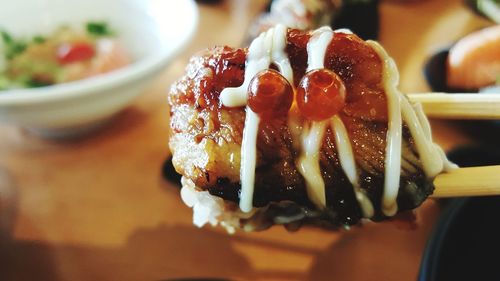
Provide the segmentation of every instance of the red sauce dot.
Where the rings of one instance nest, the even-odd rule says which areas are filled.
[[[64,43],[59,46],[57,50],[57,57],[60,64],[66,64],[83,61],[91,59],[96,53],[96,51],[93,45],[89,43],[85,42],[75,42],[71,43]]]
[[[269,119],[281,116],[286,116],[293,101],[293,89],[288,80],[275,70],[268,69],[260,72],[255,75],[250,82],[248,90],[248,105],[252,111],[258,114],[260,118]]]
[[[316,121],[319,121],[327,119],[335,115],[344,107],[345,103],[346,89],[344,84],[340,77],[332,71],[328,69],[317,69],[306,73],[299,83],[297,90],[297,104],[300,111],[306,118]]]

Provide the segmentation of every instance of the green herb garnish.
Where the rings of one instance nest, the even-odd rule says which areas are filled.
[[[4,43],[6,44],[10,44],[13,40],[10,34],[9,34],[5,31],[1,30],[3,31],[0,31],[1,36]]]
[[[9,60],[10,60],[16,56],[24,52],[24,51],[27,47],[27,45],[24,41],[18,40],[14,40],[10,34],[4,31],[0,31],[1,36],[5,46],[5,57]]]
[[[35,35],[37,36],[34,36],[32,40],[33,40],[33,42],[37,44],[41,44],[45,42],[46,42],[47,39],[44,37],[40,35]]]
[[[42,87],[48,86],[53,84],[55,84],[47,81],[39,80],[32,78],[24,82],[25,86],[29,88],[33,88]]]
[[[86,29],[89,34],[96,36],[110,36],[114,34],[110,29],[107,23],[105,22],[88,22],[86,25]]]

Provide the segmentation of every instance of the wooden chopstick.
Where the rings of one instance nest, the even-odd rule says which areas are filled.
[[[432,197],[455,197],[478,196],[500,195],[500,165],[496,165],[492,166],[488,166],[464,168],[458,168],[445,173],[443,173],[437,176],[434,181],[435,189]]]
[[[431,118],[456,119],[473,119],[477,120],[482,119],[500,119],[500,94],[492,93],[485,94],[469,93],[456,93],[452,94],[442,93],[416,93],[407,95],[411,101],[420,102],[426,115]]]

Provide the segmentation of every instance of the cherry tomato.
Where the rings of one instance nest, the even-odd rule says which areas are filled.
[[[340,77],[332,71],[328,69],[317,69],[309,72],[302,78],[297,88],[297,104],[300,111],[306,118],[316,121],[319,121],[327,119],[335,115],[344,107],[345,103],[346,89],[344,84]]]
[[[93,45],[86,42],[74,42],[72,43],[64,43],[59,46],[57,52],[57,57],[60,64],[66,64],[83,61],[90,59],[95,55],[96,51]]]
[[[293,101],[293,89],[289,81],[278,72],[270,69],[259,72],[255,75],[250,82],[248,90],[248,106],[263,119],[270,119],[274,117],[282,116],[286,115]]]

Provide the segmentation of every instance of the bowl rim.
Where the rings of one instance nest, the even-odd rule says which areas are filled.
[[[187,13],[184,18],[187,19],[185,25],[176,25],[177,27],[182,26],[184,31],[182,37],[177,37],[174,43],[176,45],[167,50],[161,50],[136,61],[125,67],[100,75],[79,80],[38,88],[32,88],[7,90],[0,94],[0,106],[13,105],[23,105],[69,99],[89,94],[93,94],[116,87],[121,81],[125,81],[122,86],[132,83],[160,70],[170,62],[170,58],[180,53],[185,45],[193,37],[198,25],[199,17],[199,12],[196,3],[192,0],[184,0],[182,1],[164,1],[173,4],[178,10],[180,5]]]

